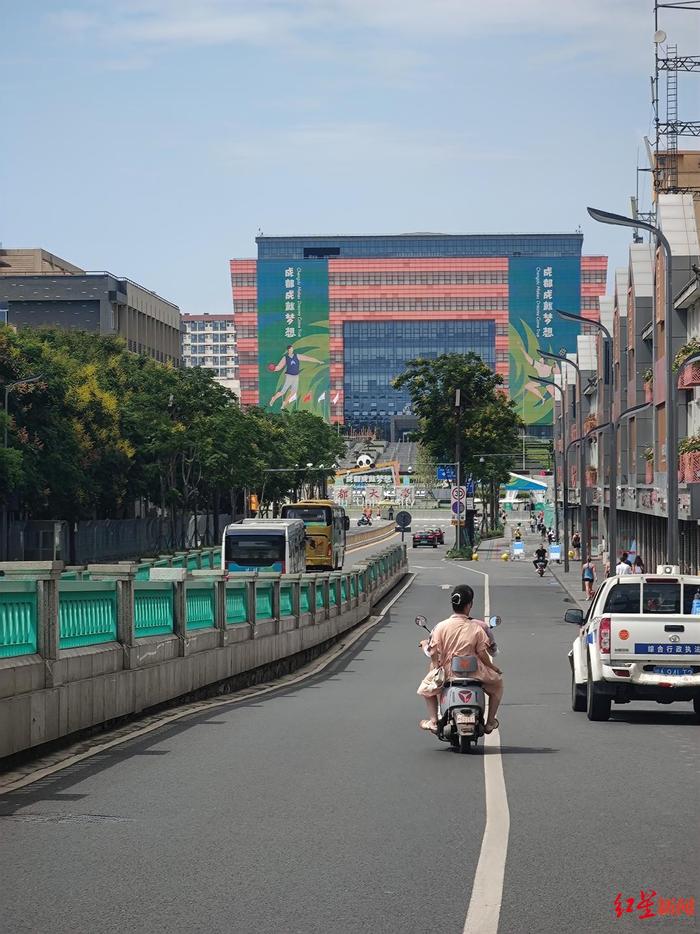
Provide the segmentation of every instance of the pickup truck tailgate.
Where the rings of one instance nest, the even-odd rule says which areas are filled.
[[[683,664],[700,664],[700,617],[684,615],[666,615],[640,614],[618,615],[610,615],[611,627],[611,658],[621,660],[650,661],[682,660]]]

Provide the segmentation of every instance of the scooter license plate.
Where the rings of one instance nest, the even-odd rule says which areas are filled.
[[[477,718],[475,711],[463,711],[456,714],[456,719],[457,725],[464,724],[474,724]]]

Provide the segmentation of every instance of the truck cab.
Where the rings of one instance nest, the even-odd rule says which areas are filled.
[[[700,717],[700,576],[683,575],[677,566],[660,565],[655,574],[618,576],[607,579],[597,592],[586,614],[580,609],[568,609],[564,620],[580,627],[569,655],[572,679],[572,709],[586,712],[590,720],[608,720],[612,703],[622,704],[638,700],[652,700],[665,705],[678,701],[692,701],[696,716]]]

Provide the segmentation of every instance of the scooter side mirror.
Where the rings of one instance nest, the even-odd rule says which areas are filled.
[[[488,624],[491,629],[495,628],[502,623],[502,618],[499,616],[491,616],[488,620]]]
[[[418,627],[422,628],[426,626],[427,622],[427,618],[424,616],[415,616],[415,623]]]

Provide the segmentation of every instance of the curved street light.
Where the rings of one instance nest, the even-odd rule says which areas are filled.
[[[582,374],[578,364],[564,355],[560,355],[540,350],[540,354],[543,358],[556,362],[559,366],[561,372],[563,363],[566,363],[574,368],[576,372],[576,395],[577,399],[576,406],[578,440],[581,442],[579,446],[579,469],[581,542],[580,552],[582,565],[585,563],[590,552],[587,513],[587,496],[585,471],[586,467],[586,452],[585,445],[582,440],[584,436],[583,425]]]
[[[666,561],[672,565],[678,564],[678,476],[677,465],[678,431],[676,400],[677,395],[673,369],[673,330],[672,326],[673,304],[673,295],[671,277],[672,256],[670,243],[659,227],[638,218],[631,218],[588,206],[587,211],[593,220],[609,225],[644,229],[653,235],[662,249],[664,257],[665,312],[664,321],[665,382],[666,448],[667,483],[667,516]]]
[[[566,456],[564,454],[563,467],[563,499],[564,565],[565,574],[569,572],[568,541],[568,532],[566,514],[568,502],[568,482]],[[555,521],[557,541],[559,538],[558,483],[556,450],[553,451],[553,474]],[[564,436],[566,438],[566,415],[562,387],[552,380],[532,376],[531,379],[548,387],[552,387],[562,393],[562,417]]]
[[[605,407],[607,418],[606,424],[612,423],[613,419],[612,397],[613,393],[612,370],[612,358],[613,338],[607,327],[598,321],[588,319],[579,314],[556,308],[556,313],[562,318],[574,321],[580,324],[587,324],[599,330],[607,341],[608,353],[604,351],[603,368],[603,393],[606,403]],[[610,469],[611,484],[613,479],[617,486],[617,432],[611,432],[610,437],[608,454],[610,462]],[[611,513],[609,512],[607,535],[610,542],[610,522],[616,522],[616,513],[610,519]],[[605,389],[606,382],[610,389],[606,396]],[[616,527],[613,532],[613,537],[616,541]]]

